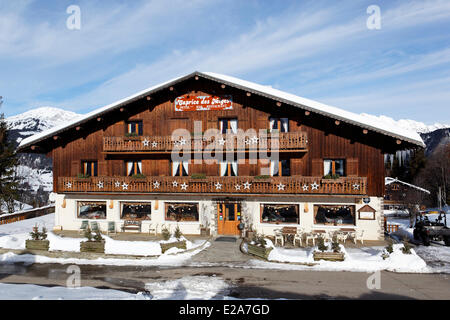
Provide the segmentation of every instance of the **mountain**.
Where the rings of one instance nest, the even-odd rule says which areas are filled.
[[[57,108],[49,107],[40,107],[5,119],[9,129],[9,138],[16,146],[25,138],[35,134],[79,117],[80,115],[76,113]],[[36,195],[43,196],[43,199],[37,199],[39,201],[45,201],[52,189],[53,180],[51,159],[46,157],[45,155],[21,153],[19,156],[19,165],[16,170],[17,175],[23,178],[22,182],[23,198],[25,198],[20,201],[32,204],[36,201]]]
[[[425,151],[425,155],[427,156],[433,153],[438,147],[442,145],[449,144],[450,142],[450,128],[446,128],[438,129],[431,132],[425,133],[420,133],[422,139],[426,145]]]

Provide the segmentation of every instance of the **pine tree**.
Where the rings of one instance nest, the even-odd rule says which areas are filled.
[[[14,147],[8,140],[8,130],[3,113],[0,116],[0,204],[5,204],[9,212],[14,212],[14,202],[17,198],[18,192],[17,193],[18,183],[15,174],[15,167],[17,164],[17,159]],[[0,107],[2,103],[0,96]]]

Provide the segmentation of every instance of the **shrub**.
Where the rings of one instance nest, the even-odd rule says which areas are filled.
[[[387,253],[391,254],[393,251],[393,242],[390,238],[388,241],[388,244],[385,248],[387,252]]]
[[[328,246],[324,244],[324,239],[323,237],[319,237],[318,240],[318,249],[323,252],[327,250],[328,248]]]
[[[341,251],[339,243],[337,239],[337,235],[334,235],[332,238],[332,242],[331,246],[334,253],[335,252],[337,253]]]
[[[103,239],[102,235],[101,234],[100,230],[97,230],[95,233],[94,238],[93,236],[94,241],[102,241]]]
[[[33,228],[31,233],[30,231],[30,235],[33,241],[34,240],[46,240],[47,238],[47,230],[44,226],[42,229],[42,232],[39,232],[37,225],[34,227]]]
[[[125,134],[125,137],[136,137],[139,135],[135,132],[130,132],[132,133],[129,132]]]
[[[143,174],[139,173],[140,174],[133,174],[131,177],[131,178],[136,179],[144,179],[147,177]]]
[[[258,175],[253,178],[255,179],[268,179],[271,177],[268,175]]]
[[[191,178],[194,179],[204,179],[206,178],[206,174],[204,173],[195,173],[191,175]]]
[[[168,231],[167,227],[164,226],[161,232],[162,236],[164,240],[169,240],[171,236],[171,234],[169,230]]]
[[[409,243],[407,238],[404,238],[403,243],[403,248],[401,248],[402,252],[405,254],[411,254],[411,245]]]
[[[78,174],[77,177],[81,179],[86,179],[90,178],[90,175],[84,174]]]
[[[93,237],[91,229],[88,226],[84,233],[84,236],[89,240],[87,241],[92,241]]]
[[[178,225],[177,226],[174,232],[174,236],[179,240],[182,236],[183,235]]]

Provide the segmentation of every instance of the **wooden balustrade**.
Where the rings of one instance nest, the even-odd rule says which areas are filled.
[[[221,194],[225,193],[254,194],[333,194],[356,195],[365,195],[367,188],[367,179],[363,177],[342,177],[335,180],[316,177],[293,176],[283,177],[270,177],[263,179],[249,176],[227,177],[207,177],[203,179],[196,179],[189,177],[173,177],[161,176],[137,178],[117,176],[119,177],[91,177],[86,179],[74,177],[58,177],[58,192],[63,193],[79,192],[78,193],[104,192],[148,193],[184,193]]]
[[[213,150],[217,151],[224,150],[228,151],[233,150],[255,150],[269,148],[269,149],[290,150],[306,150],[307,146],[307,136],[306,132],[293,132],[274,134],[261,134],[257,136],[236,134],[222,134],[211,137],[200,135],[194,135],[191,137],[179,137],[173,141],[172,136],[149,136],[127,137],[123,136],[119,137],[103,137],[103,152],[169,152],[178,148],[187,151],[188,147],[192,151]]]

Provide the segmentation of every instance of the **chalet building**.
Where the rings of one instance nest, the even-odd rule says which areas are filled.
[[[94,111],[71,122],[24,139],[19,146],[19,152],[44,153],[53,159],[53,183],[56,205],[55,224],[65,230],[78,230],[83,220],[96,220],[102,230],[107,230],[109,222],[114,221],[118,232],[125,221],[134,221],[141,226],[141,232],[155,230],[159,233],[164,225],[172,229],[178,225],[184,234],[200,234],[201,228],[208,228],[213,235],[240,235],[239,224],[244,223],[246,227],[267,235],[284,226],[295,226],[307,232],[316,229],[334,230],[351,227],[362,233],[365,240],[376,240],[383,237],[384,154],[424,146],[418,134],[387,126],[353,113],[290,94],[262,85],[215,73],[194,72],[153,87]]]
[[[430,194],[430,191],[420,187],[400,180],[396,178],[389,177],[385,177],[385,185],[384,208],[386,210],[403,210],[407,209],[412,205],[416,204],[420,204],[425,196]]]

